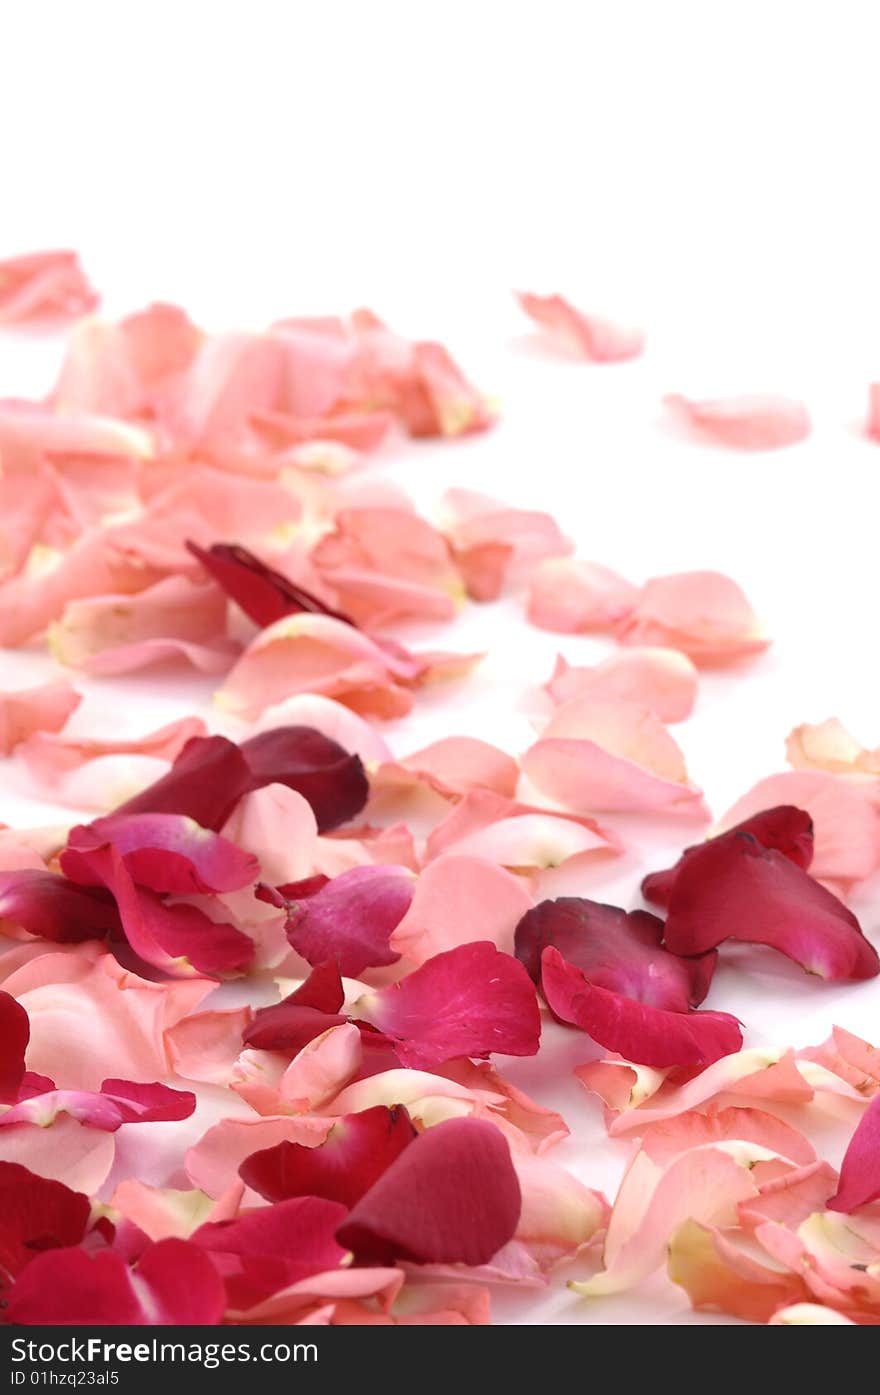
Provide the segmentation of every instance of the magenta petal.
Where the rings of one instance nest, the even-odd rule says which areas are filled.
[[[188,741],[166,774],[115,810],[115,814],[168,813],[186,815],[204,828],[217,830],[223,826],[239,801],[252,787],[251,769],[237,745],[221,736],[194,737]]]
[[[292,910],[286,924],[287,936],[292,947],[313,966],[335,957],[342,975],[357,977],[365,968],[395,963],[401,955],[389,946],[389,938],[410,907],[414,890],[414,877],[408,869],[395,866],[372,865],[353,868],[341,874]]]
[[[315,1197],[297,1197],[242,1214],[237,1220],[206,1223],[192,1235],[192,1243],[209,1253],[219,1273],[225,1281],[228,1305],[237,1309],[246,1309],[274,1293],[314,1274],[338,1268],[347,1253],[334,1236],[347,1211],[337,1202]]]
[[[580,898],[568,897],[541,902],[523,916],[515,931],[515,952],[535,983],[541,979],[541,953],[548,944],[556,947],[567,963],[581,970],[589,983],[658,1008],[683,1013],[702,1002],[709,988],[717,957],[713,952],[690,960],[670,953],[662,944],[664,930],[663,921],[645,911],[626,912],[619,908]]]
[[[848,1145],[841,1167],[839,1185],[836,1193],[827,1203],[827,1209],[848,1213],[880,1198],[880,1096],[874,1096]]]
[[[119,915],[112,898],[106,891],[93,887],[85,888],[51,872],[28,868],[0,873],[0,917],[14,922],[32,934],[59,943],[70,943],[92,938],[102,938],[109,930],[119,930]]]
[[[124,1124],[180,1120],[190,1117],[196,1108],[195,1094],[159,1084],[141,1084],[129,1081],[107,1079],[99,1092],[55,1089],[49,1081],[49,1091],[31,1094],[0,1117],[0,1131],[4,1126],[27,1122],[46,1127],[61,1113],[68,1114],[82,1124],[104,1132],[114,1132]]]
[[[344,992],[338,963],[334,960],[329,960],[314,967],[308,978],[284,1001],[298,1006],[315,1008],[326,1013],[336,1013],[341,1011],[344,1003]]]
[[[101,1087],[101,1094],[111,1099],[119,1111],[122,1123],[139,1123],[184,1120],[195,1112],[196,1097],[192,1092],[175,1089],[160,1083],[146,1084],[123,1080],[105,1079]]]
[[[350,1208],[365,1194],[417,1135],[405,1106],[390,1108],[380,1105],[341,1118],[333,1126],[324,1142],[315,1148],[287,1141],[251,1155],[239,1168],[239,1174],[245,1183],[271,1202],[297,1196],[316,1196],[339,1202]]]
[[[7,1282],[25,1268],[39,1252],[79,1244],[88,1228],[91,1206],[88,1198],[57,1181],[44,1178],[15,1163],[0,1162],[0,1296]]]
[[[294,790],[305,798],[314,812],[319,832],[325,832],[352,819],[365,806],[369,793],[369,786],[360,757],[348,752],[338,743],[315,729],[304,726],[283,726],[265,731],[243,742],[240,749],[251,771],[251,788],[256,789],[270,783],[280,783]]]
[[[199,907],[187,904],[167,904],[154,891],[136,885],[119,851],[112,844],[91,849],[67,849],[60,860],[65,871],[69,869],[81,880],[88,878],[105,886],[115,898],[125,935],[132,949],[146,962],[173,974],[197,972],[212,976],[221,976],[240,971],[250,963],[254,954],[254,941],[230,924],[212,921]]]
[[[727,1014],[708,1011],[694,1012],[668,1011],[642,1003],[623,994],[590,985],[579,969],[567,963],[558,950],[549,945],[542,953],[542,988],[549,1007],[556,1017],[587,1032],[597,1043],[635,1063],[659,1068],[673,1066],[704,1066],[742,1047],[742,1034],[736,1019]]]
[[[224,1287],[208,1256],[193,1243],[171,1238],[149,1246],[133,1271],[117,1253],[107,1250],[92,1254],[82,1249],[57,1249],[36,1257],[15,1284],[5,1316],[8,1323],[30,1325],[217,1325],[224,1311]]]
[[[762,846],[778,851],[805,871],[809,868],[813,854],[813,821],[807,812],[790,805],[781,805],[760,812],[727,830],[728,833],[747,833],[753,835]],[[674,883],[680,869],[695,848],[687,848],[674,867],[650,874],[643,879],[641,890],[646,900],[663,907],[668,905]]]
[[[457,1056],[484,1057],[492,1053],[525,1056],[537,1053],[540,1035],[540,1014],[533,984],[521,964],[488,941],[477,941],[434,956],[403,979],[357,1001],[351,1014],[365,1018],[389,1038],[402,1065],[428,1070]]]
[[[348,617],[328,607],[316,596],[292,582],[288,577],[266,565],[250,551],[236,544],[215,543],[207,550],[187,540],[186,547],[230,598],[262,629],[288,614],[302,611],[323,614],[351,623]]]
[[[68,848],[78,852],[89,852],[109,844],[116,848],[135,883],[161,893],[183,894],[232,892],[256,881],[259,875],[259,860],[216,833],[202,828],[188,816],[168,813],[147,813],[138,815],[115,814],[72,829],[68,839]],[[77,871],[89,875],[87,864],[64,854],[61,860],[66,876],[80,882]]]
[[[16,999],[6,992],[0,991],[0,1103],[14,1103],[18,1098],[25,1072],[25,1054],[30,1036],[30,1025],[27,1011]]]
[[[514,1236],[523,1203],[507,1140],[494,1125],[477,1119],[451,1119],[431,1127],[404,1150],[354,1208],[336,1233],[341,1243],[353,1250],[359,1262],[385,1265],[400,1259],[416,1263],[461,1263],[474,1266],[486,1263]]]
[[[788,956],[811,973],[826,979],[869,978],[880,972],[877,952],[864,936],[855,916],[830,892],[782,853],[765,847],[750,833],[732,831],[691,850],[680,866],[670,898],[665,935],[667,946],[675,953],[698,954],[729,939],[765,944]]]

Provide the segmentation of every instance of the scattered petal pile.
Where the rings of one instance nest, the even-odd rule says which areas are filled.
[[[452,487],[433,519],[419,515],[402,489],[360,467],[411,437],[453,438],[489,429],[496,413],[441,344],[402,337],[365,309],[344,318],[284,318],[262,333],[208,335],[178,307],[158,303],[114,323],[85,317],[97,300],[72,254],[51,252],[0,263],[0,324],[76,318],[57,383],[42,402],[0,401],[0,644],[47,647],[62,668],[87,675],[86,698],[66,677],[0,694],[0,754],[32,793],[72,812],[61,825],[0,830],[0,1321],[15,1324],[486,1324],[501,1286],[533,1292],[565,1280],[584,1298],[625,1291],[664,1268],[696,1308],[779,1325],[880,1323],[880,1050],[840,1027],[821,1045],[782,1051],[753,1043],[749,1022],[717,1008],[720,979],[769,981],[776,993],[851,991],[880,972],[877,952],[846,898],[880,866],[880,758],[833,721],[795,727],[786,746],[792,770],[762,780],[700,841],[711,813],[668,726],[693,712],[704,670],[758,662],[769,642],[739,584],[717,571],[688,571],[636,583],[579,556],[553,515]],[[418,745],[377,726],[407,716],[427,687],[464,682],[483,654],[449,651],[424,638],[468,606],[512,597],[538,628],[612,641],[595,663],[569,649],[539,690],[535,738],[515,753],[463,732]],[[624,1175],[610,1202],[551,1156],[576,1127],[515,1084],[522,1057],[559,1062],[557,1043],[580,1054],[584,1121],[599,1099]],[[777,397],[698,403],[672,402],[706,438],[744,449],[790,445],[809,433],[806,409]],[[211,716],[180,715],[151,731],[126,730],[114,677],[149,667],[172,692],[175,672],[206,674],[216,692]],[[519,296],[546,336],[578,357],[608,363],[641,355],[644,336],[577,310],[560,296]],[[582,894],[628,853],[633,814],[679,829],[679,861],[643,878],[644,906],[618,907]],[[819,1157],[807,1133],[831,1101],[852,1135],[838,1171]],[[147,1183],[126,1140],[134,1127],[163,1161]]]

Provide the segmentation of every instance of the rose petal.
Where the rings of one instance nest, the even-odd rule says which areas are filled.
[[[80,705],[81,697],[69,683],[62,681],[32,688],[0,693],[0,755],[7,755],[36,733],[60,731],[73,711]]]
[[[808,813],[791,805],[779,805],[759,812],[727,831],[731,833],[751,835],[765,848],[774,849],[806,871],[813,858],[813,821]],[[644,898],[660,906],[667,906],[679,872],[695,849],[687,848],[673,868],[649,874],[642,881],[641,888]]]
[[[663,400],[677,418],[713,443],[744,450],[760,450],[775,449],[803,441],[811,432],[811,421],[803,403],[781,397],[768,395],[756,395],[698,401],[672,393]]]
[[[98,296],[87,280],[75,251],[55,250],[18,256],[0,262],[0,325],[30,324],[45,321],[57,322],[75,319],[93,309],[98,301]]]
[[[625,650],[606,659],[595,667],[573,667],[559,654],[552,678],[543,686],[555,703],[561,704],[582,696],[619,698],[651,708],[662,722],[682,721],[691,714],[697,694],[698,675],[693,663],[683,654],[673,649],[649,648]]]
[[[395,963],[401,955],[389,945],[389,938],[408,910],[413,897],[415,880],[407,868],[382,866],[354,868],[335,878],[315,894],[293,908],[286,922],[287,936],[292,947],[313,966],[335,957],[341,974],[356,978],[366,967]]]
[[[418,879],[410,908],[391,936],[391,946],[416,965],[423,963],[437,953],[478,940],[490,940],[501,950],[512,952],[515,925],[532,903],[527,891],[513,875],[485,860],[451,853],[439,857],[425,867]]]
[[[531,293],[517,292],[517,298],[523,310],[561,346],[590,361],[607,363],[627,360],[640,355],[644,347],[644,336],[641,331],[619,325],[605,319],[580,311],[559,294],[541,296]]]
[[[771,643],[763,634],[750,604],[738,584],[719,572],[695,571],[654,578],[645,583],[634,604],[618,628],[617,637],[623,644],[641,646],[664,646],[683,651],[698,665],[721,664],[763,651]]]
[[[827,1203],[828,1209],[848,1213],[880,1197],[880,1095],[872,1100],[850,1141],[841,1165],[840,1182],[837,1192]]]
[[[612,630],[630,615],[639,597],[638,588],[607,568],[598,564],[567,558],[544,561],[536,568],[530,580],[527,610],[528,621],[540,628],[563,633],[580,633]]]

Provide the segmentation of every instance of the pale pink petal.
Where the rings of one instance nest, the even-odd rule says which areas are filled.
[[[587,360],[606,363],[623,361],[640,355],[644,347],[644,335],[640,330],[624,326],[578,309],[559,294],[540,295],[518,291],[517,298],[524,311],[560,346]]]
[[[90,318],[76,325],[68,343],[66,356],[51,399],[56,410],[80,409],[121,418],[135,418],[150,414],[176,376],[187,368],[204,337],[181,308],[167,304],[154,304],[114,324]]]
[[[491,1062],[458,1058],[437,1068],[438,1074],[472,1091],[475,1097],[493,1098],[492,1105],[477,1104],[476,1117],[488,1117],[504,1130],[514,1152],[531,1151],[541,1155],[569,1136],[569,1129],[560,1114],[538,1103],[500,1074]]]
[[[576,859],[590,860],[595,856],[615,855],[622,849],[619,840],[591,820],[521,804],[488,790],[474,790],[464,796],[441,823],[433,829],[426,842],[426,862],[448,852],[481,858],[515,870],[554,868]]]
[[[384,718],[404,715],[411,709],[413,698],[407,686],[417,676],[417,665],[382,648],[353,627],[323,614],[299,613],[284,617],[257,634],[228,676],[215,699],[224,710],[250,719],[295,693],[315,693],[334,698],[363,715]]]
[[[289,1064],[283,1057],[273,1057],[273,1053],[257,1051],[242,1052],[238,1069],[232,1075],[231,1088],[262,1114],[319,1112],[336,1098],[360,1068],[362,1057],[359,1029],[350,1023],[331,1028],[307,1043]],[[273,1074],[277,1061],[278,1075]]]
[[[240,1054],[242,1035],[251,1022],[252,1011],[249,1007],[207,1010],[190,1014],[166,1031],[164,1040],[170,1067],[174,1074],[184,1079],[224,1085],[228,1085],[233,1068]]]
[[[249,1112],[245,1115],[241,1105],[242,1117],[225,1117],[207,1131],[195,1146],[188,1150],[184,1159],[185,1171],[193,1185],[213,1197],[221,1197],[238,1178],[238,1170],[242,1162],[253,1153],[272,1147],[283,1141],[301,1143],[307,1146],[317,1146],[322,1143],[333,1124],[333,1119],[308,1116],[261,1117]]]
[[[513,953],[513,934],[519,919],[533,905],[529,893],[513,875],[483,859],[452,854],[442,855],[427,866],[418,879],[410,908],[391,936],[390,946],[418,966],[436,954],[476,940],[489,940],[505,953]]]
[[[543,1157],[528,1153],[513,1151],[512,1158],[522,1192],[522,1209],[515,1238],[525,1245],[542,1268],[547,1268],[561,1259],[574,1254],[594,1240],[607,1224],[610,1209],[603,1195],[587,1188],[570,1173]]]
[[[559,654],[552,677],[543,687],[557,705],[582,696],[605,697],[636,702],[653,710],[661,721],[668,723],[684,720],[691,714],[697,696],[698,672],[686,655],[674,649],[645,647],[623,650],[610,656],[595,667],[574,667]]]
[[[402,759],[384,762],[375,772],[371,781],[373,797],[385,791],[402,791],[423,784],[445,798],[455,798],[476,790],[492,791],[499,796],[513,797],[519,777],[517,762],[506,753],[482,740],[466,736],[444,737]]]
[[[567,808],[583,813],[605,810],[680,814],[692,818],[708,817],[700,790],[690,782],[681,750],[654,712],[635,703],[583,696],[568,702],[557,710],[537,742],[521,756],[521,768],[541,793]]]
[[[719,831],[724,831],[762,810],[782,804],[794,805],[810,814],[814,825],[814,852],[809,872],[818,879],[842,884],[844,888],[869,876],[880,866],[880,818],[875,780],[862,778],[854,779],[822,771],[798,770],[772,775],[760,781],[731,807],[719,822]]]
[[[204,1223],[235,1219],[244,1190],[244,1183],[233,1184],[221,1198],[215,1200],[198,1190],[178,1190],[151,1186],[135,1178],[127,1178],[116,1187],[110,1202],[113,1211],[135,1226],[153,1242],[172,1237],[187,1239]]]
[[[58,323],[76,318],[94,308],[98,300],[97,294],[88,281],[75,252],[68,250],[54,250],[17,256],[0,262],[0,325],[32,324],[41,322]]]
[[[595,563],[566,558],[543,561],[536,569],[530,578],[527,611],[528,620],[539,628],[565,633],[579,633],[612,630],[627,619],[638,600],[639,589],[607,568]]]
[[[670,1239],[667,1270],[670,1280],[685,1289],[695,1311],[721,1311],[751,1322],[775,1322],[773,1315],[779,1307],[807,1294],[806,1288],[799,1276],[760,1263],[736,1244],[734,1235],[689,1219],[675,1231]]]
[[[166,1032],[196,1007],[216,986],[215,981],[196,978],[165,983],[149,982],[123,967],[96,942],[87,942],[67,951],[37,954],[6,977],[4,988],[23,1004],[30,1017],[31,1035],[27,1058],[28,1069],[49,1076],[62,1088],[99,1090],[111,1064],[117,1077],[145,1083],[163,1079],[171,1068]]]
[[[32,688],[0,692],[0,755],[6,755],[36,734],[59,732],[81,701],[81,697],[69,683],[64,680]]]
[[[759,652],[768,647],[770,640],[766,638],[748,600],[736,582],[721,573],[709,571],[695,571],[654,578],[645,583],[633,607],[618,629],[618,639],[628,645],[663,646],[680,650],[699,665],[720,664]]]
[[[820,770],[835,774],[880,776],[880,749],[868,750],[851,736],[837,719],[833,718],[817,724],[803,724],[793,729],[786,740],[786,754],[789,764],[796,769]]]
[[[113,1167],[115,1152],[115,1134],[83,1125],[67,1114],[60,1114],[49,1127],[31,1123],[19,1123],[3,1129],[3,1161],[23,1165],[38,1175],[60,1181],[73,1190],[92,1195],[100,1189]]]
[[[72,773],[84,766],[110,756],[130,755],[172,762],[190,737],[207,735],[205,723],[198,717],[181,718],[138,738],[101,739],[92,737],[48,734],[45,730],[37,731],[23,744],[20,754],[31,775],[39,782],[54,789]]]
[[[805,1302],[792,1304],[777,1310],[769,1319],[769,1325],[856,1325],[853,1320],[836,1310],[817,1304]]]
[[[287,698],[275,705],[264,710],[246,734],[253,735],[278,727],[298,725],[311,727],[341,745],[346,751],[359,756],[366,765],[372,765],[392,759],[392,753],[384,739],[374,726],[344,705],[320,694],[304,693]]]
[[[576,1291],[589,1297],[618,1292],[632,1287],[663,1264],[671,1235],[688,1219],[710,1226],[735,1225],[737,1204],[757,1191],[747,1166],[719,1148],[703,1146],[680,1155],[665,1169],[640,1152],[628,1169],[612,1208],[603,1257],[605,1269],[587,1282],[571,1284]]]
[[[222,592],[212,584],[196,584],[181,576],[166,578],[134,596],[107,595],[68,602],[60,620],[50,627],[49,642],[54,656],[64,664],[93,673],[123,673],[175,655],[186,657],[194,666],[206,672],[221,672],[230,665],[238,649],[226,636],[226,602]]]
[[[880,384],[871,384],[869,388],[869,397],[868,414],[866,424],[866,431],[868,436],[875,440],[880,440]]]
[[[222,830],[222,835],[243,850],[254,854],[259,860],[262,879],[274,885],[299,881],[311,875],[316,850],[317,824],[311,806],[302,795],[282,784],[272,784],[245,795],[236,806]]]
[[[56,413],[43,403],[5,399],[0,401],[0,450],[5,472],[37,470],[44,459],[59,456],[99,457],[149,459],[155,453],[149,433],[140,428],[112,418],[85,412]]]
[[[443,529],[452,546],[453,554],[471,597],[483,601],[496,599],[505,583],[516,583],[543,560],[567,555],[572,549],[572,542],[563,535],[555,519],[547,513],[513,508],[488,496],[464,489],[450,489],[442,499]]]
[[[746,450],[766,450],[780,448],[803,441],[811,432],[811,422],[806,407],[799,401],[771,395],[754,395],[697,401],[672,393],[663,400],[677,419],[705,439],[732,448]]]

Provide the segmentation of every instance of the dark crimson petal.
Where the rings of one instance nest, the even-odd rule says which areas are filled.
[[[277,908],[291,912],[298,902],[313,895],[331,880],[328,876],[319,873],[310,877],[275,887],[263,882],[257,883],[254,892],[256,898]]]
[[[209,1257],[193,1243],[171,1237],[148,1246],[133,1271],[117,1253],[107,1250],[90,1253],[83,1249],[61,1249],[37,1256],[14,1285],[5,1317],[9,1323],[29,1325],[217,1325],[224,1312],[224,1287]]]
[[[30,1036],[30,1026],[27,1011],[13,996],[0,990],[0,1103],[14,1103],[18,1098],[25,1075],[25,1054]]]
[[[363,997],[352,1007],[352,1015],[373,1024],[390,1039],[402,1065],[428,1070],[458,1056],[482,1057],[494,1053],[522,1056],[533,1055],[538,1051],[541,1023],[534,986],[521,964],[486,940],[461,945],[431,958],[402,980]]]
[[[324,1143],[314,1148],[286,1141],[251,1155],[240,1167],[239,1173],[244,1182],[268,1200],[273,1202],[296,1196],[314,1196],[336,1201],[350,1208],[365,1194],[417,1135],[405,1106],[390,1108],[380,1105],[344,1117],[334,1124]]]
[[[713,953],[694,959],[685,959],[671,953],[662,946],[663,921],[645,911],[626,912],[619,908],[581,898],[567,897],[541,902],[522,917],[515,931],[515,952],[535,983],[540,980],[542,950],[549,945],[555,946],[568,963],[578,967],[591,984],[668,1011],[685,1012],[705,999],[718,956]]]
[[[416,881],[409,869],[391,865],[357,866],[337,876],[319,891],[292,909],[286,925],[287,937],[292,947],[312,966],[335,957],[342,975],[358,977],[365,968],[393,964],[401,955],[390,947],[389,938],[410,907]]]
[[[40,1251],[80,1244],[88,1227],[91,1209],[90,1199],[57,1181],[44,1178],[15,1163],[0,1162],[0,1295],[10,1279],[22,1271]]]
[[[74,870],[79,879],[91,878],[108,888],[116,900],[125,936],[132,949],[147,963],[176,974],[194,971],[211,976],[221,976],[243,970],[253,958],[254,944],[250,938],[228,923],[212,921],[199,907],[187,904],[168,904],[156,893],[135,884],[120,853],[112,844],[90,850],[70,849],[61,855],[62,866]]]
[[[276,1292],[314,1274],[338,1268],[347,1253],[334,1236],[346,1213],[346,1208],[336,1202],[317,1197],[297,1197],[241,1214],[237,1220],[208,1223],[200,1227],[192,1236],[192,1243],[208,1253],[225,1282],[228,1306],[244,1310]]]
[[[119,930],[119,917],[113,898],[105,891],[75,885],[65,877],[37,869],[23,869],[0,873],[0,917],[13,921],[32,934],[59,943],[70,943],[104,936],[108,931]]]
[[[89,853],[110,843],[118,850],[134,882],[157,892],[181,895],[230,892],[254,882],[259,874],[259,860],[216,833],[203,828],[185,815],[161,813],[115,814],[72,829],[68,838],[68,849]],[[76,882],[82,879],[78,872],[89,876],[87,861],[81,861],[65,852],[60,860],[66,875]]]
[[[622,994],[591,985],[579,969],[567,963],[558,950],[549,945],[542,954],[542,991],[555,1017],[587,1032],[597,1043],[635,1063],[660,1068],[672,1066],[704,1066],[741,1048],[742,1034],[737,1020],[728,1014],[709,1011],[691,1012],[666,1011],[634,1000]]]
[[[487,1263],[514,1235],[521,1212],[521,1191],[506,1139],[492,1123],[474,1119],[452,1119],[431,1127],[404,1150],[354,1208],[336,1233],[340,1242],[355,1253],[358,1262],[383,1265],[402,1260],[417,1263],[461,1263],[472,1266]]]
[[[237,745],[221,736],[192,737],[185,745],[168,772],[144,790],[119,806],[114,814],[167,813],[187,815],[204,828],[216,831],[222,827],[240,800],[253,786],[251,769]]]
[[[750,833],[733,832],[719,836],[692,850],[678,872],[670,901],[665,932],[667,946],[675,953],[698,954],[729,939],[765,944],[783,953],[810,972],[825,979],[870,978],[880,972],[877,953],[861,932],[859,922],[843,903],[781,852],[766,848]]]
[[[298,586],[283,574],[269,567],[251,552],[237,544],[215,543],[207,550],[190,541],[186,545],[191,554],[197,558],[209,574],[225,592],[259,627],[264,628],[286,615],[297,612],[309,612],[327,615],[352,624],[347,616],[329,607],[307,590]]]
[[[243,742],[240,749],[251,771],[251,788],[256,789],[271,783],[280,783],[300,793],[311,806],[321,833],[351,820],[365,806],[369,793],[369,784],[360,758],[346,751],[341,745],[317,730],[304,726],[284,726],[265,731]]]
[[[809,868],[813,854],[813,823],[809,813],[794,806],[782,805],[762,811],[729,829],[727,833],[747,833],[755,837],[762,846],[778,851],[805,871]],[[671,868],[645,876],[641,886],[642,893],[646,900],[663,907],[668,905],[673,886],[679,871],[691,853],[698,850],[701,845],[685,849],[678,862]]]
[[[880,1096],[875,1096],[868,1106],[848,1145],[841,1167],[838,1191],[826,1204],[828,1209],[848,1213],[880,1198]]]
[[[256,1011],[252,1021],[243,1033],[244,1045],[258,1049],[272,1050],[295,1055],[310,1041],[331,1027],[348,1022],[349,1018],[341,1013],[345,996],[337,962],[331,960],[314,968],[308,978],[291,994],[279,1003]]]

